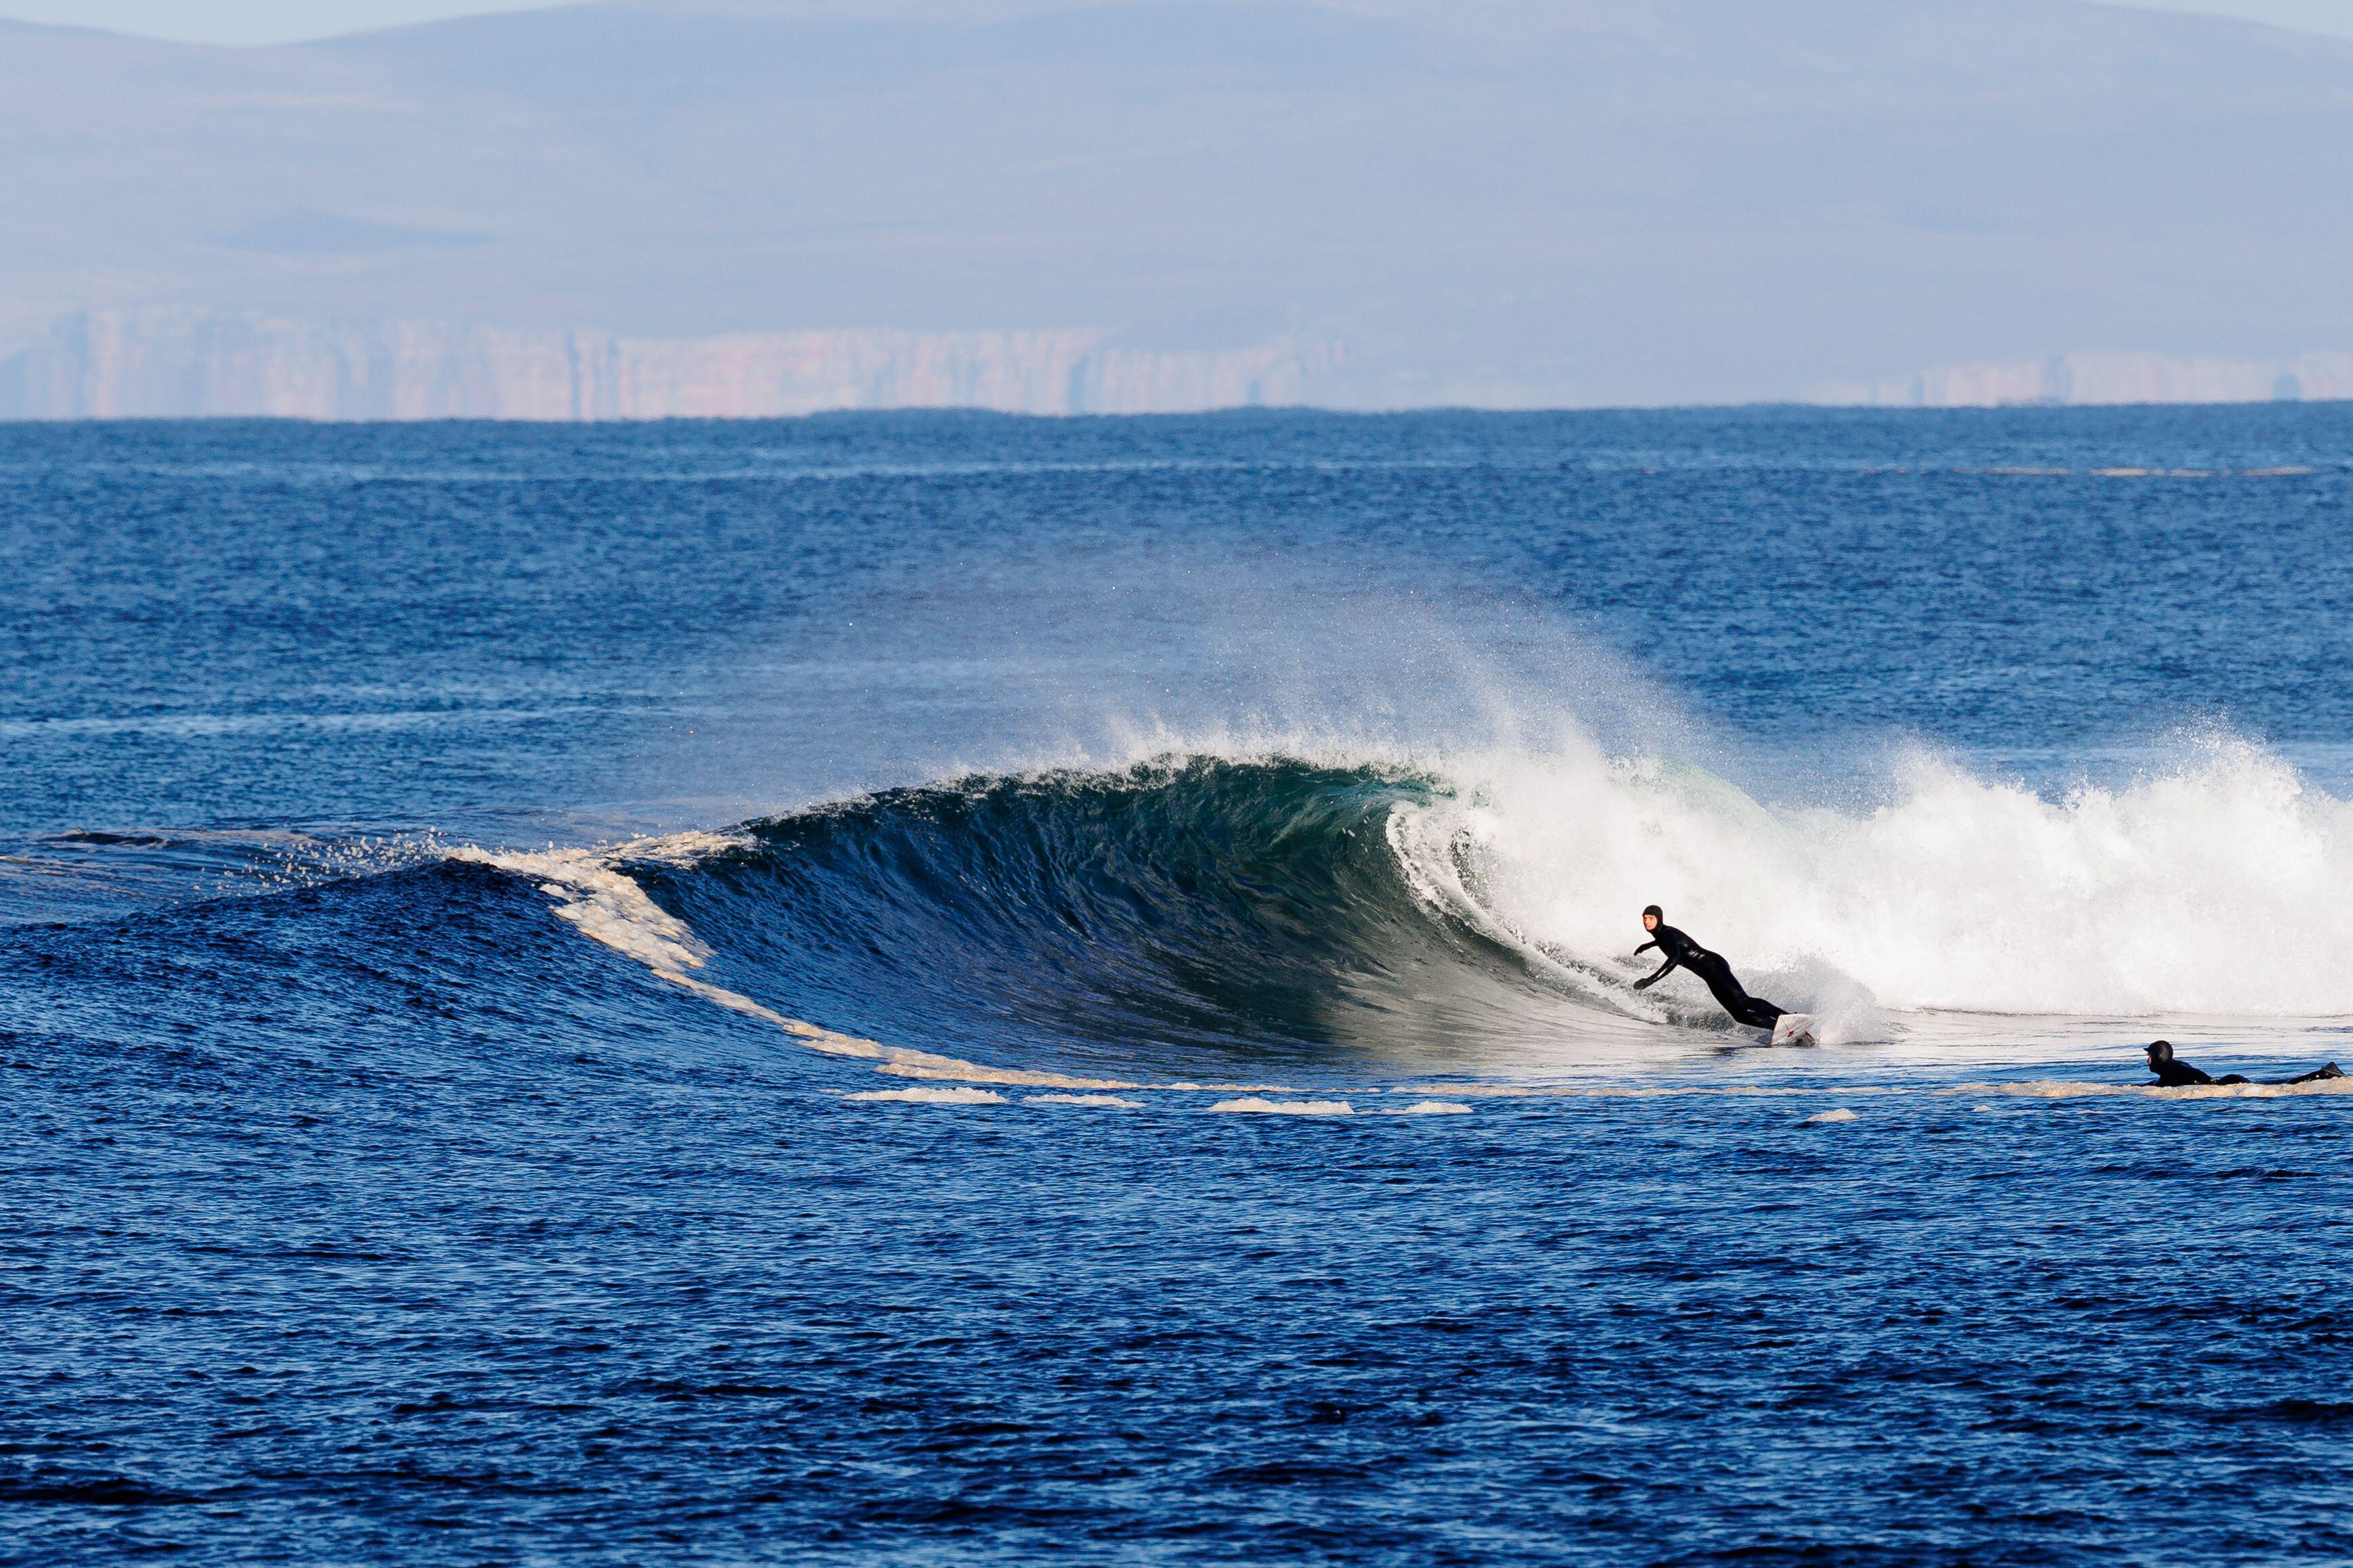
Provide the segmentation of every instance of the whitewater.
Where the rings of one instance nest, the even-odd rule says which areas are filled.
[[[2229,739],[2182,742],[2120,787],[2077,784],[2052,795],[1926,754],[1907,758],[1885,783],[1886,803],[1852,813],[1825,807],[1774,812],[1705,771],[1652,758],[1511,759],[1489,764],[1454,792],[1473,802],[1437,826],[1461,844],[1496,914],[1542,946],[1592,956],[1622,946],[1624,910],[1660,901],[1815,1007],[1831,1006],[1848,985],[1891,1009],[2057,1016],[2210,1015],[2279,1017],[2345,1015],[2353,1002],[2353,812],[2261,747]]]

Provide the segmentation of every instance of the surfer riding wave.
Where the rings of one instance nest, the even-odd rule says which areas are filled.
[[[1637,956],[1655,946],[1666,960],[1657,972],[1634,983],[1635,991],[1645,990],[1679,967],[1693,973],[1704,983],[1719,1005],[1740,1024],[1771,1031],[1788,1011],[1746,992],[1722,956],[1701,946],[1682,931],[1663,923],[1662,907],[1652,904],[1642,910],[1642,925],[1652,936],[1634,951]]]

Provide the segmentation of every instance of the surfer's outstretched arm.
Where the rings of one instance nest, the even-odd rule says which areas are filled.
[[[1635,957],[1649,949],[1658,948],[1664,956],[1665,962],[1656,973],[1635,982],[1632,988],[1637,991],[1647,989],[1677,967],[1680,959],[1673,950],[1654,939],[1642,944],[1635,950]]]

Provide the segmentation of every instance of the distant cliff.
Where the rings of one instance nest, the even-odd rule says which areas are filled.
[[[1827,404],[1927,407],[1980,407],[2049,405],[2210,404],[2353,399],[2353,353],[2309,353],[2289,360],[2253,361],[2137,353],[2072,353],[2045,361],[1994,362],[1945,365],[1905,378],[1868,385],[1820,388],[1811,400]]]
[[[512,330],[421,321],[343,321],[262,311],[155,308],[81,311],[0,366],[0,417],[76,418],[266,416],[322,419],[486,418],[547,421],[792,416],[828,410],[956,406],[1032,414],[1178,412],[1301,402],[1310,363],[1330,359],[1284,343],[1228,352],[1157,352],[1109,346],[1107,331],[1071,330],[966,331],[832,331],[669,339],[633,338],[585,330]]]
[[[451,19],[298,46],[237,50],[0,21],[0,359],[71,312],[174,303],[227,312],[173,328],[142,317],[135,345],[44,349],[16,373],[41,406],[235,407],[583,415],[945,400],[1037,408],[1179,407],[1288,398],[1282,353],[1212,353],[1286,335],[1350,344],[1345,364],[1312,367],[1307,399],[1346,408],[1745,403],[1894,374],[2094,345],[2194,351],[2242,362],[2306,347],[2351,349],[2353,44],[2216,18],[2062,0],[606,0]],[[720,338],[798,324],[1120,328],[1119,340],[1059,332]],[[615,337],[320,324],[427,321],[597,326]]]

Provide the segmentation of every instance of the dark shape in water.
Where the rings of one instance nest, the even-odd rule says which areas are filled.
[[[2174,1088],[2205,1085],[2243,1085],[2253,1081],[2236,1073],[2216,1078],[2175,1057],[2173,1046],[2160,1038],[2145,1047],[2149,1069],[2157,1075],[2156,1086]],[[2347,1075],[2332,1061],[2313,1071],[2284,1079],[2266,1080],[2274,1086],[2342,1078]]]
[[[1787,1010],[1746,992],[1722,956],[1702,947],[1682,931],[1664,924],[1662,908],[1652,904],[1643,910],[1644,925],[1654,932],[1653,938],[1635,949],[1636,955],[1656,946],[1666,960],[1657,972],[1633,984],[1635,991],[1645,990],[1679,966],[1699,976],[1723,1008],[1742,1025],[1771,1030]]]

